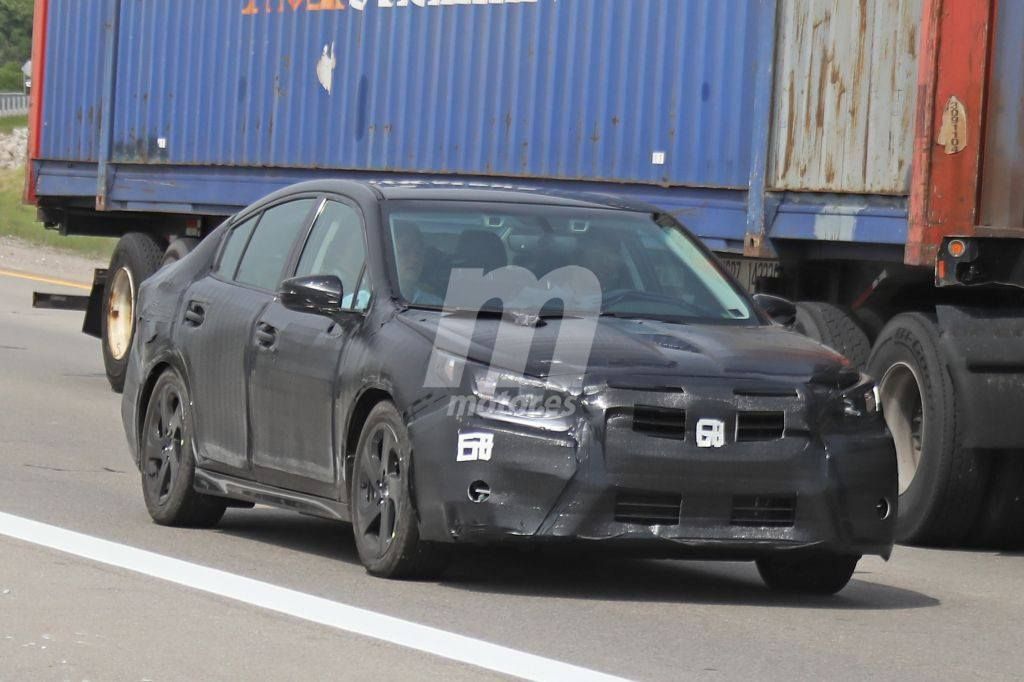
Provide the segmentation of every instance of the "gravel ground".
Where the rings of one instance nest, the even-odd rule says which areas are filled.
[[[11,169],[23,166],[26,160],[28,137],[28,128],[16,128],[9,134],[0,134],[0,169]]]
[[[87,284],[92,284],[93,269],[106,267],[107,263],[95,258],[91,258],[55,249],[31,244],[21,240],[9,237],[0,237],[0,269],[16,270],[49,277]]]

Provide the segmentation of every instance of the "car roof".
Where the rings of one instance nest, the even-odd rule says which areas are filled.
[[[489,182],[450,180],[433,180],[429,181],[411,180],[362,182],[338,179],[329,179],[304,182],[279,190],[265,199],[270,200],[300,192],[316,192],[337,193],[355,196],[371,194],[379,200],[418,200],[510,203],[625,210],[653,213],[660,211],[657,207],[613,194],[593,192],[573,192]]]

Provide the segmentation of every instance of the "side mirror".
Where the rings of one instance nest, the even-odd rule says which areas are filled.
[[[787,327],[793,325],[795,321],[797,312],[795,304],[787,299],[769,294],[761,293],[753,295],[754,302],[772,321]]]
[[[343,287],[341,280],[336,275],[319,275],[317,276],[297,277],[286,280],[279,286],[278,295],[283,306],[291,310],[329,316],[336,315],[342,311]]]

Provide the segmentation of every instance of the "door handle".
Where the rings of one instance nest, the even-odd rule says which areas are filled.
[[[185,323],[190,326],[197,327],[203,324],[205,317],[205,309],[203,305],[196,301],[190,301],[187,305],[184,317]]]
[[[277,329],[270,325],[261,322],[257,324],[255,335],[256,342],[258,347],[265,350],[272,350],[276,346],[277,336]]]

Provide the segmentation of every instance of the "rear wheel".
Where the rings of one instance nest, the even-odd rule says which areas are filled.
[[[794,593],[829,595],[837,593],[848,584],[861,557],[856,555],[819,554],[790,556],[785,554],[757,560],[757,568],[762,578],[769,588],[776,591]]]
[[[868,372],[878,380],[882,409],[896,448],[899,477],[899,498],[896,534],[898,541],[912,544],[953,545],[964,541],[977,515],[987,479],[987,460],[958,445],[956,420],[957,408],[954,387],[939,343],[937,326],[931,317],[918,313],[904,313],[893,318],[880,334],[868,364]]]
[[[227,504],[223,499],[202,494],[194,490],[195,464],[191,406],[185,384],[176,371],[168,369],[159,377],[149,400],[140,438],[143,495],[149,514],[157,524],[175,526],[213,527],[224,514]]]
[[[889,316],[886,313],[884,308],[872,306],[863,306],[852,313],[855,320],[864,331],[870,343],[874,343],[877,339],[884,328]]]
[[[130,349],[134,334],[138,286],[160,266],[164,251],[153,237],[142,233],[128,233],[120,239],[114,252],[108,271],[104,292],[101,326],[102,349],[106,374],[112,388],[118,393],[123,390]]]
[[[441,573],[446,565],[444,547],[419,540],[418,524],[411,494],[412,445],[401,414],[391,402],[385,401],[376,405],[368,416],[360,435],[351,481],[350,501],[355,542],[361,560],[369,573],[386,578],[432,577]]]
[[[870,352],[871,346],[867,336],[854,317],[848,310],[834,304],[819,302],[799,302],[797,306],[797,313],[795,327],[797,331],[841,353],[855,365],[861,367],[866,365]]]

